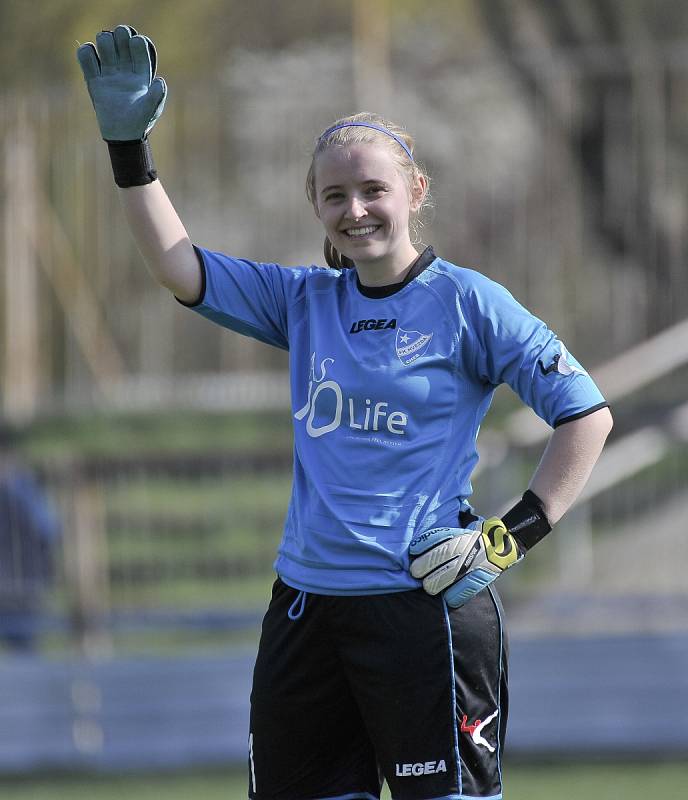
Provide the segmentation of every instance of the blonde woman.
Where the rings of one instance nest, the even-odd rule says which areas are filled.
[[[429,246],[418,252],[411,229],[427,198],[428,177],[416,159],[413,138],[394,123],[368,113],[339,119],[317,138],[306,191],[326,234],[327,267],[290,268],[238,258],[194,246],[157,178],[146,136],[163,109],[166,88],[156,75],[153,43],[127,26],[120,26],[77,51],[104,138],[108,141],[115,177],[132,233],[154,278],[194,311],[219,324],[289,352],[294,434],[293,490],[275,566],[277,577],[264,623],[254,675],[249,736],[249,795],[256,800],[313,800],[317,798],[378,798],[384,777],[395,799],[502,797],[501,760],[507,717],[507,644],[493,581],[546,535],[583,488],[611,427],[611,415],[597,387],[555,334],[489,278],[438,257]],[[497,385],[504,382],[555,429],[523,499],[501,517],[484,518],[470,506],[470,477],[478,459],[474,442]]]

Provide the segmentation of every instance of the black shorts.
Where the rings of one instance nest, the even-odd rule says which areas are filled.
[[[501,760],[508,710],[506,642],[501,623],[501,604],[490,586],[461,608],[448,610],[441,597],[431,597],[422,590],[370,596],[340,596],[304,595],[277,579],[263,626],[253,683],[249,743],[249,796],[255,800],[314,800],[322,798],[379,798],[383,776],[395,800],[427,800],[431,798],[501,798]]]

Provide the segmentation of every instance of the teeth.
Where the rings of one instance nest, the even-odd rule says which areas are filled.
[[[368,226],[368,227],[349,229],[346,232],[348,236],[354,237],[358,237],[368,235],[376,231],[379,226]]]

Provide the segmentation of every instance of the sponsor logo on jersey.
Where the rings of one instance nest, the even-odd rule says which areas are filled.
[[[424,762],[396,764],[395,774],[399,777],[418,776],[447,772],[447,769],[445,760],[429,761]]]
[[[372,319],[360,320],[353,323],[350,330],[350,334],[354,334],[365,331],[376,331],[392,329],[396,329],[397,325],[397,320],[395,319]]]
[[[555,372],[559,374],[567,376],[576,373],[587,375],[588,373],[579,366],[569,362],[574,359],[568,352],[563,343],[559,342],[560,349],[560,353],[555,355],[551,364],[545,368],[542,361],[539,362],[540,368],[544,376]]]
[[[307,403],[293,415],[298,421],[306,419],[306,430],[309,436],[316,438],[336,430],[342,425],[346,425],[352,430],[371,432],[386,432],[395,436],[404,436],[408,421],[408,415],[400,410],[389,410],[389,402],[367,398],[362,402],[352,397],[347,397],[343,388],[338,382],[330,378],[326,380],[328,368],[334,364],[334,358],[324,358],[320,363],[320,376],[316,376],[315,352],[311,357],[310,374]],[[318,413],[319,398],[321,414]]]
[[[491,753],[495,753],[495,747],[490,744],[482,735],[483,730],[491,721],[497,717],[498,713],[498,708],[493,713],[484,720],[476,719],[474,723],[469,724],[467,715],[464,713],[460,730],[465,733],[469,733],[474,743],[484,747]]]
[[[418,331],[407,330],[399,328],[396,335],[395,346],[397,356],[404,365],[408,366],[426,353],[430,342],[433,337],[434,333],[422,333]]]

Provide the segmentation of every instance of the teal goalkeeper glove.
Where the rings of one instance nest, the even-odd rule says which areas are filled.
[[[520,561],[528,550],[551,530],[541,502],[533,492],[527,491],[516,505],[500,519],[495,517],[473,523],[467,528],[436,528],[427,531],[413,539],[409,547],[410,571],[413,577],[422,580],[424,589],[433,596],[443,591],[446,604],[452,607],[462,606],[476,594],[500,576],[504,571]]]
[[[96,114],[103,138],[109,142],[131,142],[144,140],[162,113],[166,99],[167,89],[164,79],[155,76],[157,60],[155,47],[149,38],[138,34],[134,28],[126,25],[119,25],[112,31],[101,31],[96,38],[96,45],[90,42],[80,46],[76,52]]]

